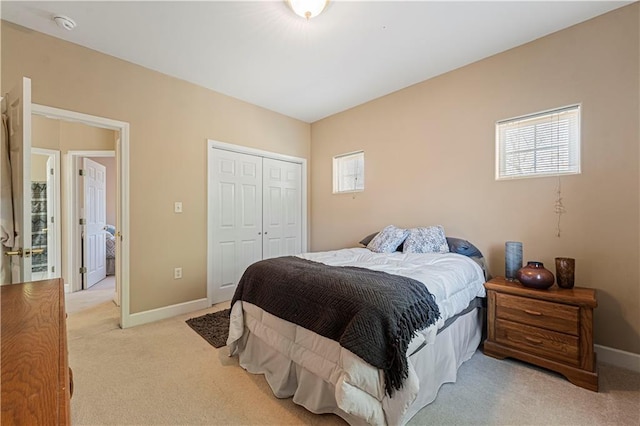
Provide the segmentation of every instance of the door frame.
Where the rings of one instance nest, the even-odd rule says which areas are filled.
[[[56,184],[53,190],[55,206],[53,214],[54,222],[55,241],[54,243],[56,255],[54,265],[55,271],[53,275],[54,279],[62,276],[61,263],[62,254],[61,243],[62,236],[61,229],[62,218],[61,213],[61,193],[62,177],[60,172],[61,166],[60,151],[35,147],[32,146],[31,153],[34,154],[46,156],[53,159],[54,169],[54,175],[56,178]]]
[[[69,254],[67,261],[68,269],[69,286],[72,292],[83,290],[83,280],[79,270],[82,260],[82,251],[79,244],[80,238],[82,234],[82,225],[79,224],[81,204],[79,202],[80,187],[81,183],[78,175],[79,159],[87,157],[116,157],[116,150],[86,150],[84,151],[68,151],[65,155],[67,160],[66,175],[66,193],[70,195],[67,198],[67,211],[72,213],[67,215],[66,220],[66,226],[68,231],[67,250]],[[119,307],[122,301],[114,300]],[[116,273],[116,282],[118,281]]]
[[[90,126],[108,129],[119,132],[115,150],[117,169],[116,185],[117,199],[116,217],[117,237],[117,250],[116,257],[118,258],[116,272],[117,293],[120,299],[120,328],[132,327],[130,315],[130,192],[130,159],[129,154],[130,132],[130,123],[111,119],[38,104],[32,104],[32,114],[40,115],[50,118],[62,120],[79,122]]]
[[[210,168],[213,163],[213,149],[219,149],[239,153],[257,156],[300,164],[301,166],[301,202],[302,206],[301,219],[301,245],[303,252],[308,251],[308,242],[307,237],[308,233],[307,214],[307,159],[272,152],[228,143],[209,139],[207,139],[207,244],[207,301],[211,306],[213,294],[212,290],[214,271],[214,266],[210,260],[214,249],[211,233],[213,229],[213,221],[211,216],[214,206],[214,201],[211,196],[209,189],[213,178]]]

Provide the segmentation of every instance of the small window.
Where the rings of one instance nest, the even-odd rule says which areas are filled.
[[[496,180],[531,177],[552,176],[563,174],[580,174],[580,104],[566,107],[501,121],[496,123]]]
[[[364,151],[350,153],[340,155],[333,157],[333,193],[357,192],[364,191]]]

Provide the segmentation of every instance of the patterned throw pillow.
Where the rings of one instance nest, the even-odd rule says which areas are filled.
[[[409,233],[404,243],[403,253],[449,253],[449,247],[445,235],[443,226],[438,225],[436,226],[413,228],[409,230]]]
[[[367,246],[367,248],[374,252],[383,253],[393,253],[397,248],[405,239],[410,231],[400,228],[390,224],[381,231],[371,240]]]

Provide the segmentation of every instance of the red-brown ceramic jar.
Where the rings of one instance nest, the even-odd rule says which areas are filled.
[[[555,280],[553,273],[545,268],[542,262],[534,261],[528,261],[527,265],[518,270],[516,274],[518,281],[527,287],[539,289],[547,289],[553,285]]]

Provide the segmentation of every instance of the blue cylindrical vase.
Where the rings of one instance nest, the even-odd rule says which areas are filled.
[[[519,269],[523,267],[523,259],[522,242],[517,242],[509,241],[505,243],[505,277],[507,280],[514,281],[517,279],[516,274]]]

